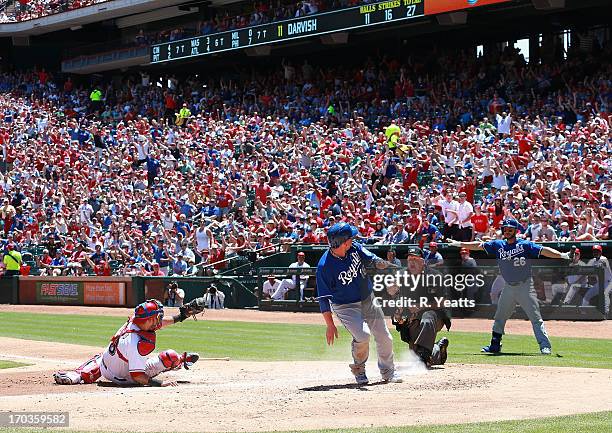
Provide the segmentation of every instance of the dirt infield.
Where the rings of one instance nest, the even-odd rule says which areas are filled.
[[[207,310],[204,317],[208,320],[253,322],[268,323],[315,324],[322,325],[323,321],[320,314],[314,313],[267,312],[255,310]],[[557,337],[590,338],[612,338],[612,320],[593,322],[547,321],[546,324],[549,335]],[[98,315],[128,317],[133,313],[133,309],[121,308],[60,306],[7,305],[0,305],[0,312],[22,312],[37,313]],[[490,332],[493,321],[482,319],[453,319],[452,331],[459,332]],[[506,325],[506,332],[510,334],[525,335],[532,335],[533,331],[530,321],[525,320],[509,320]],[[170,314],[174,314],[172,308],[167,308]]]
[[[119,388],[107,382],[92,385],[60,386],[53,383],[52,372],[58,369],[74,368],[103,348],[67,344],[0,338],[0,358],[30,363],[30,366],[0,370],[0,406],[5,411],[70,411],[70,428],[79,430],[152,432],[179,431],[225,432],[230,431],[259,431],[454,423],[533,418],[612,409],[612,388],[601,385],[612,382],[612,370],[565,368],[453,364],[429,371],[411,360],[408,352],[399,354],[399,369],[406,381],[401,384],[372,384],[362,388],[355,385],[345,362],[290,362],[200,361],[189,371],[168,372],[165,377],[180,381],[179,388]],[[206,319],[276,323],[321,324],[320,314],[262,312],[246,310],[206,311]],[[605,338],[612,335],[612,322],[548,322],[549,333],[556,336]],[[43,306],[0,306],[0,311],[66,314],[100,314],[128,317],[132,309]],[[454,321],[453,331],[489,331],[492,322],[485,320],[464,319]],[[526,321],[510,321],[507,328],[513,334],[531,334],[531,324]],[[369,362],[369,377],[374,382],[379,381],[374,362]],[[598,398],[593,398],[593,389],[598,389]]]
[[[1,407],[6,411],[38,410],[43,411],[70,411],[70,428],[81,430],[150,432],[155,431],[266,431],[275,430],[452,423],[530,418],[606,410],[612,408],[612,389],[600,385],[612,382],[612,370],[450,364],[437,370],[426,371],[405,360],[399,364],[406,381],[401,384],[374,384],[360,388],[354,385],[346,364],[341,362],[279,362],[205,361],[197,363],[193,370],[172,372],[166,375],[182,382],[178,388],[118,388],[106,382],[92,385],[59,386],[52,383],[51,372],[58,368],[74,367],[100,348],[32,341],[25,345],[20,339],[0,338],[3,358],[34,362],[32,366],[0,371]],[[599,389],[597,399],[593,399],[592,389]],[[371,379],[378,380],[372,371]]]

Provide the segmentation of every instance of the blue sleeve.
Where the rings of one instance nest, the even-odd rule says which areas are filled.
[[[323,265],[319,264],[317,268],[316,277],[317,291],[321,314],[330,310],[331,312],[330,301],[332,294],[329,282],[325,271]]]
[[[539,258],[543,247],[533,242],[526,242],[525,245],[525,250],[527,254],[528,254],[530,258]]]
[[[383,260],[377,256],[376,255],[365,248],[364,248],[359,244],[354,242],[354,246],[361,258],[364,265],[365,266],[367,266],[376,261]]]
[[[497,250],[499,246],[495,240],[493,241],[491,241],[483,243],[482,246],[487,254],[495,254],[496,252],[496,248]]]

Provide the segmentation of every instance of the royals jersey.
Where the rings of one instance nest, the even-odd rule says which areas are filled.
[[[531,272],[532,264],[530,259],[535,258],[539,258],[543,247],[532,242],[520,239],[510,245],[506,240],[493,240],[482,244],[482,246],[487,253],[496,256],[499,268],[502,276],[507,283],[515,283],[523,281],[531,277]]]
[[[145,372],[146,361],[147,361],[146,355],[150,354],[155,348],[155,333],[143,331],[135,324],[128,322],[117,332],[104,352],[102,356],[102,365],[101,369],[103,376],[114,382],[120,382],[133,383],[130,373],[141,372]]]
[[[329,250],[325,252],[318,263],[316,276],[318,293],[321,312],[330,311],[330,302],[336,304],[345,304],[359,302],[367,298],[372,291],[372,282],[366,275],[365,266],[369,266],[374,260],[381,260],[375,255],[355,242],[344,258],[334,257]]]

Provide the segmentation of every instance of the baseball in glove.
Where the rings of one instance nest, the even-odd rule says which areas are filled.
[[[199,297],[194,299],[180,307],[179,308],[179,314],[178,321],[182,322],[189,317],[193,317],[197,321],[196,315],[204,312],[205,308],[205,301],[203,297]]]

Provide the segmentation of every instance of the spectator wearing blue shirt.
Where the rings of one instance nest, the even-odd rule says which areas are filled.
[[[181,234],[183,237],[187,237],[190,233],[191,229],[190,225],[186,222],[186,216],[182,213],[179,217],[179,221],[175,222],[174,226],[177,232],[177,234]]]
[[[163,239],[158,239],[157,244],[152,246],[153,252],[153,258],[155,262],[159,264],[161,272],[165,275],[168,275],[171,262],[170,256],[167,250],[165,243]]]
[[[186,199],[182,198],[180,201],[180,205],[179,212],[184,215],[188,218],[191,219],[193,216],[195,210],[193,205],[189,203]]]
[[[62,254],[62,250],[58,248],[55,253],[55,256],[50,263],[49,268],[52,269],[52,276],[59,276],[63,274],[67,265],[67,260]]]
[[[444,263],[443,257],[438,250],[438,243],[433,241],[429,243],[429,250],[425,250],[423,255],[425,263],[429,268],[437,268],[441,267]]]
[[[425,243],[428,242],[432,242],[437,240],[441,237],[441,233],[437,227],[430,223],[428,219],[424,218],[421,223],[420,227],[417,230],[416,234],[416,238],[419,243],[421,242]]]
[[[151,155],[146,157],[147,177],[147,185],[150,190],[155,183],[155,178],[158,177],[160,169],[160,162]]]
[[[186,274],[188,267],[187,263],[184,259],[183,254],[182,252],[178,252],[175,258],[172,262],[172,274],[175,275],[181,276],[185,274]]]

